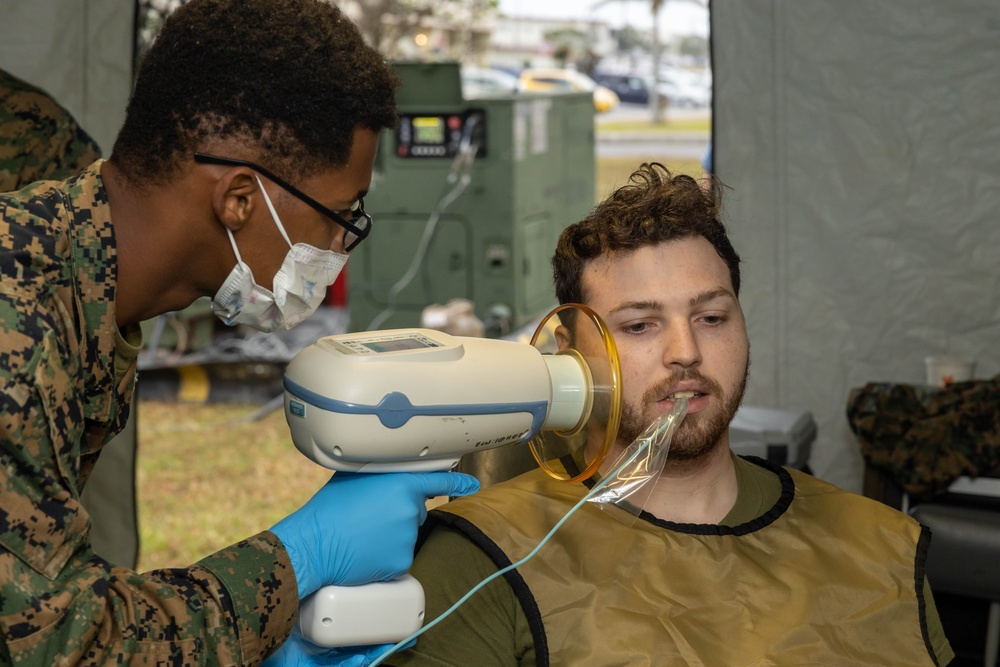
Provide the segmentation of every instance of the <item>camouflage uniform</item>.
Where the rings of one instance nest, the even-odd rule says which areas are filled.
[[[87,664],[190,665],[256,664],[287,637],[297,611],[297,586],[287,553],[275,536],[267,531],[206,558],[191,567],[140,573],[114,567],[94,554],[88,539],[89,519],[78,498],[101,449],[126,423],[135,382],[135,361],[142,336],[136,325],[121,332],[115,324],[116,257],[113,230],[98,162],[66,182],[38,182],[15,194],[0,195],[0,379],[4,388],[0,395],[0,664],[49,665]]]
[[[43,91],[0,69],[0,192],[11,191],[38,180],[54,179],[61,180],[75,174],[100,157],[100,148],[77,124],[70,114]]]
[[[889,476],[905,491],[920,500],[926,500],[946,492],[950,484],[963,475],[974,477],[1000,469],[1000,375],[992,379],[954,383],[944,388],[904,384],[872,383],[852,392],[848,404],[847,415],[851,429],[859,439],[863,456],[869,465]]]

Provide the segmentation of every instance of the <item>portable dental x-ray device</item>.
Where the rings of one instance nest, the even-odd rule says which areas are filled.
[[[458,337],[427,329],[402,329],[326,336],[297,354],[287,367],[284,380],[286,417],[295,446],[310,459],[332,470],[366,473],[450,470],[465,453],[514,444],[528,444],[541,467],[558,479],[583,480],[596,472],[617,436],[621,405],[620,367],[613,338],[595,312],[577,303],[553,309],[539,324],[529,344],[501,340]],[[423,622],[424,592],[417,581],[408,575],[395,581],[348,587],[328,586],[301,603],[300,627],[304,636],[325,647],[396,642],[419,630]],[[580,472],[572,477],[547,463],[570,454],[583,463]],[[555,330],[561,323],[563,344],[557,345]],[[577,451],[573,443],[586,443]]]

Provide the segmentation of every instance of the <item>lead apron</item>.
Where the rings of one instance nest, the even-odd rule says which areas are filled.
[[[631,528],[609,515],[621,509],[602,510],[587,502],[528,563],[507,575],[531,623],[539,665],[705,665],[711,667],[788,665],[935,665],[923,613],[923,566],[929,537],[913,519],[874,501],[844,491],[808,475],[753,459],[781,477],[782,497],[765,516],[736,527],[665,523],[645,513]],[[464,531],[502,567],[525,556],[588,490],[584,485],[555,481],[539,470],[436,509],[436,519]]]

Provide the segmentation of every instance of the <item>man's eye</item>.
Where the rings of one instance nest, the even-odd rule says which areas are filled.
[[[639,334],[645,332],[649,327],[649,323],[645,322],[637,322],[623,326],[623,330],[627,333],[632,334]]]
[[[702,317],[702,321],[709,325],[720,325],[726,322],[727,318],[723,315],[707,315]]]

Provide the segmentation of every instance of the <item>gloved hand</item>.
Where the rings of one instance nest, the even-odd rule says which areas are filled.
[[[296,624],[288,640],[274,653],[262,663],[260,667],[367,667],[390,648],[393,644],[376,645],[339,648],[326,648],[318,646],[303,638]],[[404,649],[416,643],[412,640]]]
[[[303,599],[325,585],[357,585],[397,578],[410,569],[419,526],[426,518],[425,499],[437,496],[464,496],[478,491],[479,481],[468,475],[450,472],[373,474],[337,472],[302,508],[277,523],[271,530],[283,543],[290,557],[297,582],[299,599]]]

